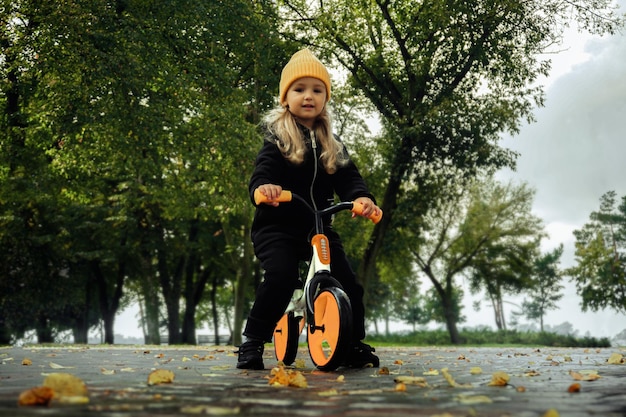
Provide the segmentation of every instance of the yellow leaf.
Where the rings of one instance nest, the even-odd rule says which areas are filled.
[[[162,384],[171,383],[174,381],[175,377],[174,373],[172,371],[163,369],[158,369],[151,372],[148,377],[147,381],[148,385],[158,385]]]
[[[504,372],[500,371],[495,371],[497,372],[493,373],[491,382],[487,385],[492,386],[505,386],[507,385],[510,378],[508,374]]]
[[[191,359],[186,357],[183,357],[182,360],[182,362],[186,362],[191,361]]]
[[[617,353],[613,353],[609,358],[607,362],[609,363],[607,364],[624,364],[625,362],[625,360],[622,354]]]
[[[343,375],[339,375],[336,380],[336,382],[345,382],[345,376]]]
[[[334,396],[338,395],[338,391],[335,389],[331,389],[323,391],[322,391],[317,394],[320,396]]]
[[[101,368],[101,373],[105,375],[111,375],[115,374],[115,370],[108,370],[104,368]]]
[[[295,360],[295,368],[298,369],[304,369],[306,366],[305,360],[300,358]]]
[[[57,364],[56,363],[50,362],[49,365],[51,368],[56,369],[69,369],[74,367],[68,367]]]
[[[541,416],[544,417],[560,417],[560,416],[557,410],[555,409],[549,409]]]
[[[421,377],[407,376],[398,376],[394,378],[394,382],[398,384],[403,383],[401,384],[410,385],[416,385],[421,387],[425,387],[428,385],[425,378]]]
[[[85,396],[87,393],[87,388],[84,382],[79,378],[71,374],[65,373],[51,373],[44,380],[43,385],[52,389],[55,393],[55,395],[62,396]]]
[[[302,373],[298,371],[288,370],[281,366],[273,368],[270,372],[269,384],[275,386],[289,386],[301,388],[305,388],[309,386],[306,379]]]
[[[582,371],[578,372],[571,370],[569,373],[572,378],[576,380],[589,381],[593,381],[598,379],[602,377],[598,375],[597,371]]]
[[[474,404],[488,404],[493,403],[493,400],[487,396],[483,395],[460,395],[456,397],[457,401],[463,404],[469,405]]]
[[[27,366],[28,366],[32,365],[32,361],[30,359],[27,358],[23,359],[22,364],[22,365]]]
[[[406,384],[402,383],[397,383],[395,387],[395,391],[402,392],[406,392],[407,388],[406,389]]]
[[[424,371],[423,374],[423,375],[430,376],[435,376],[439,375],[439,371],[435,369],[430,368],[428,371]]]
[[[472,367],[470,370],[470,374],[473,375],[477,375],[482,374],[482,369],[479,367]]]
[[[460,384],[456,382],[452,376],[448,371],[448,368],[442,368],[441,371],[442,374],[448,383],[451,387],[470,387],[473,385],[469,384]]]

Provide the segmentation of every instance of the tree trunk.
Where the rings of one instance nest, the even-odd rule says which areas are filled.
[[[242,341],[244,314],[244,306],[246,298],[246,290],[252,281],[252,261],[254,256],[251,242],[248,237],[250,231],[247,225],[243,229],[244,236],[243,243],[243,252],[241,269],[237,277],[235,286],[234,301],[233,328],[232,341],[233,345],[240,345]]]
[[[48,343],[54,343],[54,338],[52,330],[49,324],[49,320],[43,316],[39,316],[36,323],[37,323],[36,329],[37,339],[39,344]]]
[[[165,249],[160,248],[157,255],[158,259],[159,276],[161,283],[161,287],[166,307],[167,317],[168,343],[172,345],[181,343],[180,321],[180,309],[181,287],[182,272],[184,263],[184,259],[179,259],[174,272],[170,275],[167,264]]]
[[[153,285],[153,281],[149,278],[149,284],[144,285],[143,290],[143,296],[141,302],[144,304],[142,308],[143,312],[142,316],[144,332],[144,340],[146,344],[160,344],[160,303],[157,288]]]
[[[90,261],[90,269],[91,273],[95,278],[98,289],[100,310],[104,324],[104,344],[114,344],[114,324],[115,316],[119,307],[119,303],[123,293],[123,285],[125,277],[125,264],[121,262],[118,266],[118,270],[116,280],[113,286],[114,288],[113,293],[109,297],[108,284],[102,271],[98,260]]]

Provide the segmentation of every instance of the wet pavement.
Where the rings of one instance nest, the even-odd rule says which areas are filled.
[[[295,368],[284,369],[307,387],[270,385],[271,369],[278,364],[269,346],[265,354],[266,369],[261,371],[243,371],[235,368],[234,347],[112,346],[85,346],[43,347],[33,346],[0,348],[0,416],[175,416],[208,415],[261,416],[381,416],[390,417],[401,416],[462,417],[473,416],[541,417],[626,416],[626,348],[585,349],[581,348],[379,347],[376,352],[381,360],[381,368],[348,369],[342,368],[328,374],[314,369],[305,347],[300,349]],[[46,406],[18,406],[18,398],[22,392],[42,385],[45,377],[53,373],[66,373],[78,377],[87,385],[88,393],[84,401],[67,404],[56,399]],[[153,385],[147,383],[149,374],[158,369],[169,370],[174,377],[173,382]]]

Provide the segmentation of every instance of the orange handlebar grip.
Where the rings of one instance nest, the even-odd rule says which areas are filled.
[[[277,199],[272,200],[268,199],[265,195],[260,192],[258,188],[254,191],[254,199],[256,204],[258,205],[262,203],[277,202],[288,202],[292,200],[292,195],[291,191],[283,190]]]
[[[377,224],[382,219],[383,213],[381,209],[379,209],[378,212],[373,213],[367,218],[369,219],[375,224]],[[351,211],[355,214],[358,215],[362,215],[363,207],[363,205],[359,203],[353,203],[353,207]]]

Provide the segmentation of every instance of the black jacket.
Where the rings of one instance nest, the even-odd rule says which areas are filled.
[[[254,190],[264,184],[274,184],[301,196],[311,204],[311,185],[314,179],[313,151],[311,147],[310,132],[306,127],[300,126],[308,148],[302,164],[296,165],[285,159],[276,143],[277,138],[268,135],[256,159],[255,167],[249,183],[250,197],[254,203]],[[257,206],[251,232],[255,246],[269,243],[274,239],[279,239],[286,234],[306,241],[314,226],[312,215],[299,202],[288,202],[275,207],[264,204]],[[328,207],[333,203],[335,194],[343,201],[351,201],[359,197],[368,197],[374,200],[357,168],[351,160],[331,175],[326,172],[319,158],[322,146],[317,144],[318,167],[313,186],[313,196],[318,209]],[[330,219],[325,219],[326,226],[330,225]]]

